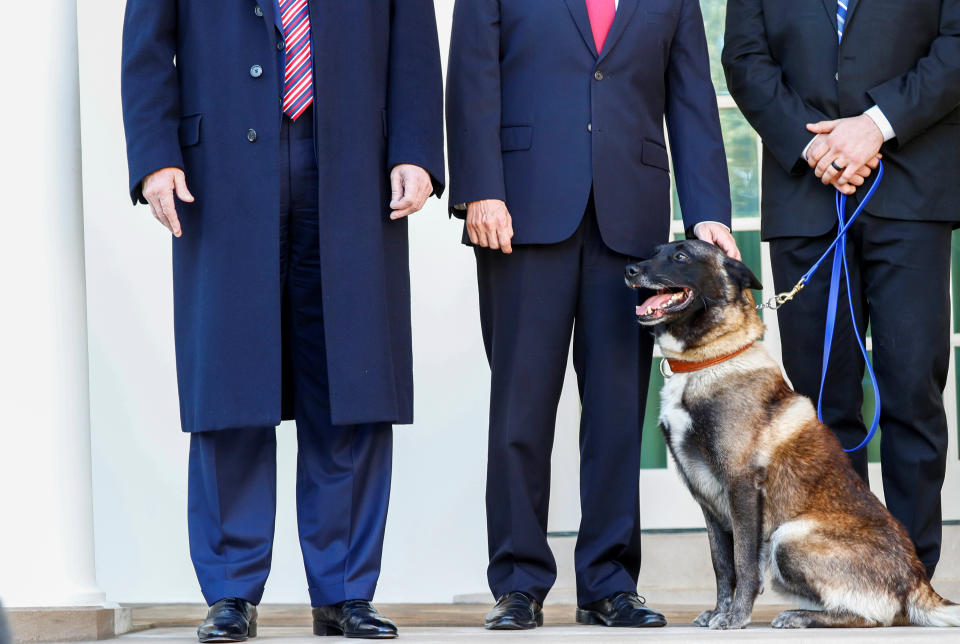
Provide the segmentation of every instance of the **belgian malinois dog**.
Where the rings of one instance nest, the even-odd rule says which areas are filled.
[[[751,290],[762,286],[748,267],[704,241],[682,241],[661,246],[653,258],[626,267],[626,282],[631,288],[655,290],[655,294],[635,310],[640,324],[651,328],[670,368],[661,395],[660,426],[683,480],[701,506],[706,522],[717,585],[717,605],[696,618],[696,624],[722,630],[746,627],[768,567],[778,590],[798,598],[805,609],[783,611],[771,624],[778,628],[831,627],[868,627],[898,625],[960,626],[960,607],[934,592],[905,529],[885,508],[854,471],[834,434],[818,420],[812,402],[790,389],[777,364],[758,341],[764,332]]]

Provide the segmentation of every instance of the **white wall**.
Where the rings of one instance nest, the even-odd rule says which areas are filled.
[[[91,377],[97,577],[110,600],[125,602],[201,601],[187,548],[186,495],[188,437],[179,430],[173,347],[169,237],[144,207],[132,208],[126,194],[127,178],[119,92],[119,56],[124,1],[79,2],[82,126]],[[483,508],[489,375],[480,338],[473,252],[459,244],[460,225],[446,217],[446,202],[433,199],[426,210],[411,219],[411,241],[416,389],[416,425],[396,429],[394,479],[379,601],[449,601],[454,594],[485,590],[486,538]],[[273,569],[264,601],[306,601],[306,589],[296,532],[294,501],[295,435],[288,423],[279,429],[279,504]],[[557,477],[554,493],[569,502],[554,504],[553,529],[575,529],[579,519],[576,488],[576,402],[569,378],[557,447],[567,455]],[[436,1],[442,51],[446,59],[453,0]]]

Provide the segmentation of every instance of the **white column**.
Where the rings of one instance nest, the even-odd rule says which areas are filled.
[[[9,607],[49,607],[95,605],[105,602],[95,576],[82,204],[76,0],[35,0],[5,7],[4,53],[5,97],[2,102],[3,152],[0,228],[0,524],[0,598]]]

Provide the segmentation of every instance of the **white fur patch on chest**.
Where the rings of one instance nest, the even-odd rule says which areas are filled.
[[[679,340],[669,333],[661,333],[657,338],[657,342],[665,354],[679,354],[683,352],[683,345]]]
[[[729,520],[730,514],[729,501],[721,483],[705,462],[699,458],[692,458],[686,453],[685,445],[694,429],[691,416],[683,406],[683,396],[691,378],[691,374],[675,374],[666,380],[661,392],[660,423],[668,430],[671,450],[678,467],[682,472],[693,492],[707,502],[718,516]]]

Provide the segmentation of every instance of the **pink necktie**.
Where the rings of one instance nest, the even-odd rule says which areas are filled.
[[[281,18],[285,49],[285,68],[283,94],[283,112],[293,120],[297,120],[311,104],[313,100],[313,75],[310,19],[307,0],[280,0]]]
[[[602,51],[603,47],[615,17],[616,9],[615,0],[586,0],[587,9],[598,54]]]

